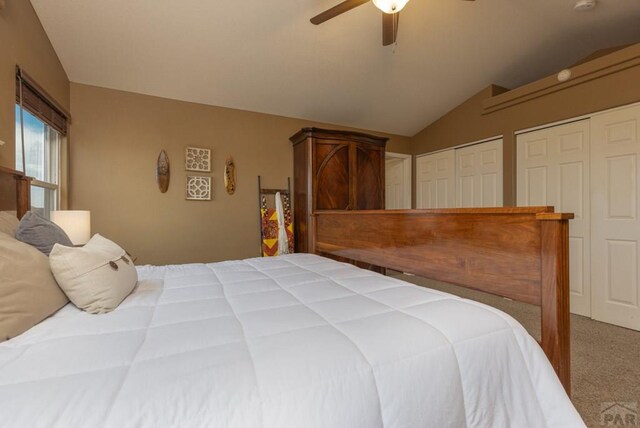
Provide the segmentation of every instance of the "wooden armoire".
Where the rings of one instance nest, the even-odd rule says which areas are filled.
[[[316,210],[349,210],[384,209],[385,181],[385,147],[388,139],[362,133],[312,128],[303,128],[290,138],[294,149],[294,220],[296,252],[307,252],[313,248],[313,223],[311,215]]]

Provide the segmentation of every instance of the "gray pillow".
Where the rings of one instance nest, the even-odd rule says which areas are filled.
[[[15,237],[19,240],[33,246],[43,253],[48,256],[56,243],[66,246],[73,247],[72,242],[63,229],[54,223],[30,211],[23,216],[18,226]]]

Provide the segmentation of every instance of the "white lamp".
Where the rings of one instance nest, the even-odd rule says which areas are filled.
[[[389,14],[394,14],[400,12],[405,6],[409,0],[372,0],[375,6],[383,12]]]
[[[74,245],[84,245],[91,239],[91,232],[90,211],[68,210],[63,211],[52,211],[50,216],[52,221],[63,229]]]

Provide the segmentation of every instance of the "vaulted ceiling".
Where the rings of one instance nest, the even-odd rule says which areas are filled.
[[[312,120],[404,135],[412,135],[490,83],[512,88],[561,70],[597,49],[640,41],[640,0],[599,0],[596,8],[587,12],[574,12],[574,0],[411,0],[402,12],[397,45],[384,48],[381,44],[381,13],[370,2],[317,27],[309,23],[310,18],[341,0],[249,0],[233,1],[211,0],[31,0],[71,81],[187,101]]]

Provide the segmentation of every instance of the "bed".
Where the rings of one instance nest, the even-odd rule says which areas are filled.
[[[421,287],[315,254],[297,254],[273,258],[158,267],[141,266],[137,288],[113,313],[91,316],[70,304],[21,335],[0,344],[0,426],[15,427],[303,427],[448,427],[584,427],[549,359],[538,343],[511,317],[491,307]],[[386,267],[401,267],[402,263],[378,258],[390,249],[379,240],[373,246],[359,235],[368,233],[366,225],[351,230],[353,235],[348,246],[335,234],[346,217],[340,214],[317,214],[316,252],[336,258],[341,257]],[[448,271],[446,254],[429,266],[424,259],[412,259],[399,249],[394,253],[416,271]],[[512,292],[519,296],[541,279],[526,275],[514,276]],[[549,261],[538,252],[539,275],[548,277]],[[520,214],[513,224],[529,223],[531,214]],[[414,213],[413,224],[424,223],[425,213]],[[476,284],[490,283],[491,271]],[[473,274],[473,265],[459,270]]]

